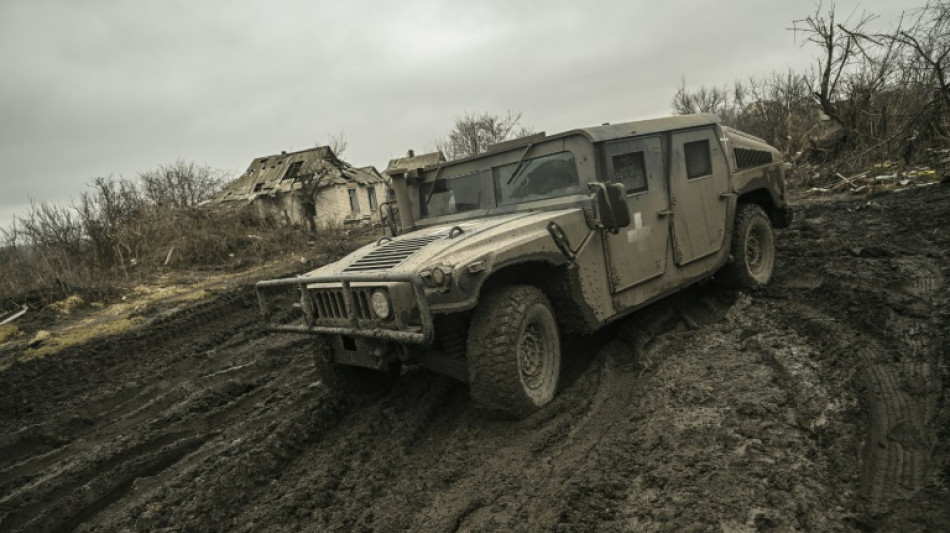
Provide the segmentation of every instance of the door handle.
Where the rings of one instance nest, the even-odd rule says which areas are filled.
[[[734,193],[730,193],[724,192],[725,193],[720,193],[719,196],[720,199],[727,199],[736,195]]]
[[[671,210],[662,210],[658,212],[657,213],[658,218],[662,218],[673,214]]]

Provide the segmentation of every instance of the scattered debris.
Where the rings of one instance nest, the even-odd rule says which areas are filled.
[[[29,308],[27,305],[23,305],[21,310],[13,312],[10,316],[5,318],[1,322],[0,320],[0,325],[5,325],[23,316],[28,312]]]
[[[820,171],[808,171],[805,183],[815,185],[806,189],[807,193],[816,194],[841,193],[846,192],[853,194],[869,194],[888,191],[894,191],[928,185],[946,179],[950,172],[938,170],[950,165],[950,156],[938,160],[932,156],[930,165],[919,165],[898,170],[899,165],[890,161],[874,164],[871,169],[851,176],[846,176],[839,172],[824,176]],[[949,150],[937,151],[950,155]],[[833,184],[828,182],[834,180]]]

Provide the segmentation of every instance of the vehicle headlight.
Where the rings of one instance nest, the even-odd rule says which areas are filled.
[[[391,303],[389,297],[385,291],[377,290],[371,296],[371,301],[374,313],[381,319],[386,319],[390,317],[392,310]]]

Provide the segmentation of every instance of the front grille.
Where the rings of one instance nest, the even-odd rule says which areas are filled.
[[[738,169],[750,168],[756,166],[772,163],[773,159],[771,152],[737,147],[734,151],[736,161],[736,165]]]
[[[365,256],[359,259],[347,267],[343,272],[365,272],[390,270],[401,263],[413,254],[430,243],[445,236],[444,233],[389,242],[375,249]]]
[[[347,312],[344,293],[343,289],[312,289],[308,291],[313,301],[314,314],[316,319],[334,319],[341,320],[350,318]],[[354,297],[355,317],[360,320],[368,320],[376,318],[371,311],[370,300],[371,292],[376,289],[368,288],[352,288],[351,291]]]

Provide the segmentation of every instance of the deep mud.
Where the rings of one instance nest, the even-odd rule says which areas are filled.
[[[659,303],[591,337],[570,341],[561,393],[549,407],[522,422],[498,422],[475,410],[464,385],[423,371],[409,370],[391,391],[374,397],[347,398],[328,393],[311,367],[309,339],[263,332],[250,290],[208,302],[133,332],[13,366],[0,373],[0,531],[140,531],[453,530],[810,531],[950,531],[950,385],[947,277],[950,273],[950,186],[940,185],[873,198],[799,201],[793,228],[779,232],[780,259],[773,285],[753,294],[699,286]]]

